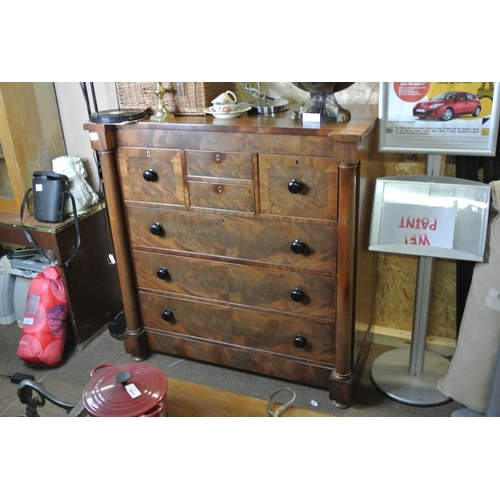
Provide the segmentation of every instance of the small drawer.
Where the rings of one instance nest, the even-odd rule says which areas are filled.
[[[333,221],[337,220],[338,188],[338,164],[330,158],[318,157],[309,157],[269,154],[260,154],[259,159],[259,171],[261,214],[288,216]]]
[[[139,297],[145,327],[211,341],[293,357],[318,361],[333,364],[335,348],[335,325],[331,323],[324,323],[253,311],[163,296],[140,291]]]
[[[253,180],[252,154],[248,153],[232,153],[220,152],[198,151],[191,151],[187,150],[186,155],[187,176],[215,177],[222,178],[244,179]]]
[[[116,156],[121,177],[124,200],[151,203],[160,203],[173,206],[185,206],[182,165],[182,152],[178,150],[130,148],[119,148]]]
[[[253,183],[249,182],[244,184],[225,180],[222,182],[208,182],[196,181],[188,179],[189,197],[189,202],[191,207],[240,212],[249,213],[255,213],[254,189]]]

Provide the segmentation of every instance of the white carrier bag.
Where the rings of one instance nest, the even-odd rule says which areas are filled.
[[[486,242],[484,262],[475,264],[471,286],[469,291],[459,332],[456,350],[446,376],[438,381],[438,387],[441,392],[455,401],[477,412],[485,414],[487,407],[494,373],[500,346],[500,213],[500,181],[494,181],[490,183],[492,190],[492,208]]]

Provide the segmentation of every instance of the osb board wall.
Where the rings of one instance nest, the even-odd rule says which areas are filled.
[[[376,308],[374,324],[380,326],[408,331],[412,330],[413,317],[418,261],[418,257],[380,252],[378,260],[378,275],[376,295]],[[428,334],[443,338],[456,339],[456,260],[434,259],[434,274],[430,308]],[[425,175],[425,155],[398,155],[385,154],[385,176],[410,175]],[[455,176],[455,157],[447,157],[443,176]]]

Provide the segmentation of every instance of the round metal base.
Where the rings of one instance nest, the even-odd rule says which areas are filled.
[[[289,109],[289,104],[287,100],[281,99],[277,99],[273,100],[268,100],[265,104],[259,103],[252,104],[252,108],[259,113],[264,114],[273,114],[285,111]]]
[[[410,358],[410,349],[394,349],[383,354],[374,361],[371,370],[371,379],[376,388],[391,398],[401,403],[413,406],[437,406],[452,401],[449,397],[445,396],[437,387],[438,380],[446,375],[450,365],[448,360],[430,351],[425,351],[423,372],[419,377],[409,374]]]

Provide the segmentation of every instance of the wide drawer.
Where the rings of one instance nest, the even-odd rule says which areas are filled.
[[[338,189],[338,164],[330,158],[269,154],[259,154],[259,177],[261,206],[260,210],[262,214],[277,215],[326,220],[337,220]]]
[[[133,245],[218,256],[234,259],[300,268],[330,273],[336,273],[337,228],[333,225],[306,224],[281,221],[239,217],[230,215],[223,216],[191,212],[162,210],[127,206],[131,241]]]
[[[194,151],[186,150],[186,167],[188,176],[196,176],[222,178],[244,179],[253,180],[252,153],[241,153],[202,151]]]
[[[214,261],[141,251],[135,250],[133,254],[138,285],[143,288],[176,294],[238,304],[301,315],[306,315],[330,321],[335,321],[335,305],[336,283],[335,278],[320,276],[289,271],[283,271]]]
[[[185,206],[182,165],[182,154],[181,150],[157,149],[125,148],[119,148],[116,157],[120,173],[124,200],[131,201],[154,203],[161,203],[165,205],[180,206]]]
[[[335,351],[334,324],[320,323],[283,316],[255,312],[153,294],[140,291],[139,297],[145,327],[213,341],[219,343],[272,352],[294,357],[319,361],[333,364]]]

